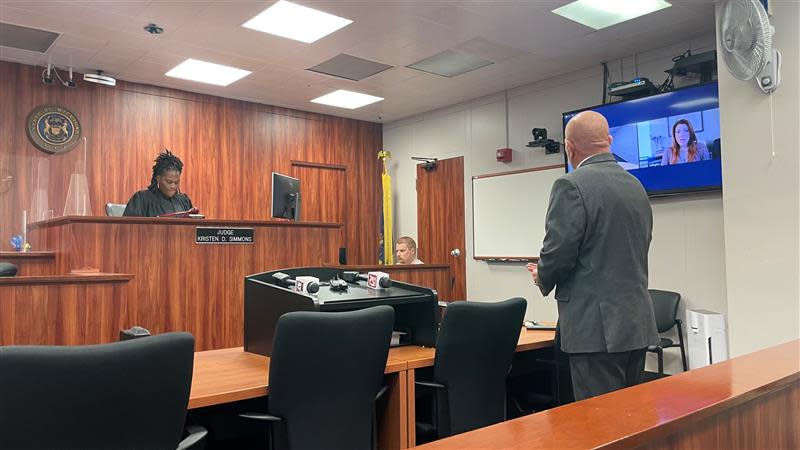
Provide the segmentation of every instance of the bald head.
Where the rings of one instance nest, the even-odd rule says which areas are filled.
[[[586,158],[596,154],[610,151],[611,140],[608,123],[604,116],[594,111],[584,111],[573,117],[568,123],[565,130],[565,146],[570,162],[574,167]]]

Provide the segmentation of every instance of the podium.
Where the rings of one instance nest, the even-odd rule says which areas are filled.
[[[270,356],[275,329],[280,316],[288,312],[299,311],[339,312],[356,310],[379,305],[391,305],[395,312],[394,330],[401,332],[399,345],[411,344],[431,347],[435,346],[438,320],[437,294],[434,290],[411,284],[394,281],[389,289],[369,289],[365,280],[348,284],[348,291],[332,291],[326,282],[337,277],[343,279],[343,270],[334,268],[310,267],[265,272],[247,276],[244,281],[244,351]],[[293,279],[299,276],[312,276],[320,279],[320,288],[316,294],[306,294],[281,286],[272,276],[279,272],[290,275]],[[314,330],[309,329],[309,336],[313,338]]]

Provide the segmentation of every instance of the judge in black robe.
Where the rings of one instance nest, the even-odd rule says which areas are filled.
[[[179,192],[180,181],[183,165],[182,161],[168,150],[164,150],[155,160],[150,186],[146,189],[136,192],[127,203],[123,216],[154,217],[165,214],[187,211],[193,207],[188,195]]]

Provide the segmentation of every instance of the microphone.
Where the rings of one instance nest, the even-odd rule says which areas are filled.
[[[273,278],[277,281],[279,285],[286,287],[292,286],[296,292],[311,294],[316,294],[319,290],[319,281],[317,277],[303,276],[297,277],[297,280],[293,279],[287,274],[281,272],[273,273]]]
[[[348,282],[354,283],[359,280],[367,281],[368,287],[376,289],[387,288],[392,287],[392,281],[387,273],[381,272],[370,272],[366,275],[360,273],[355,271],[343,271],[343,279]]]

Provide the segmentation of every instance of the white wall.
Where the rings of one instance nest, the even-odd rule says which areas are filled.
[[[772,42],[783,54],[782,82],[777,91],[770,96],[763,94],[754,83],[735,80],[724,68],[720,70],[721,139],[723,143],[724,226],[727,267],[727,294],[730,349],[733,356],[800,338],[800,290],[798,286],[800,245],[799,235],[800,175],[800,72],[800,3],[793,1],[771,1],[773,15],[770,19],[776,31]]]
[[[528,317],[538,320],[556,320],[557,314],[553,298],[545,299],[532,284],[523,263],[489,263],[472,260],[472,219],[471,176],[563,163],[563,153],[545,156],[543,149],[530,149],[523,146],[531,139],[530,129],[534,127],[546,127],[550,137],[562,142],[561,113],[601,103],[602,71],[599,65],[508,91],[508,109],[509,145],[513,150],[513,162],[508,164],[495,162],[495,150],[506,146],[506,95],[502,93],[384,125],[384,149],[392,152],[390,168],[394,183],[395,235],[417,236],[417,223],[415,182],[416,170],[411,155],[443,158],[465,156],[465,188],[467,252],[467,299],[492,301],[520,295],[528,299]],[[725,313],[725,279],[722,207],[722,196],[718,193],[654,200],[654,238],[650,255],[651,267],[651,287],[681,292],[689,308],[704,308]],[[714,49],[715,36],[702,36],[679,44],[636,55],[636,73],[633,57],[609,63],[612,81],[631,78],[636,75],[647,76],[657,83],[663,81],[664,71],[672,65],[671,58],[690,48],[695,52]],[[665,360],[668,373],[679,368],[678,352],[668,351]],[[526,204],[524,192],[514,198],[523,208],[546,208],[547,204]]]

